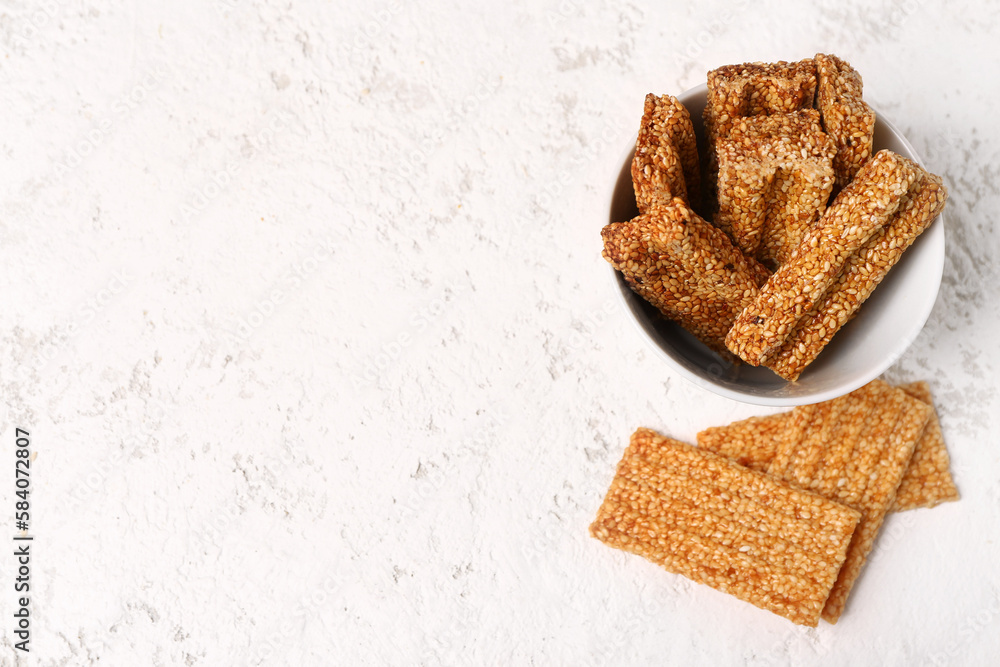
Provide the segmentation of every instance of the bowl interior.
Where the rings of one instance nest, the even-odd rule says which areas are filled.
[[[920,332],[934,305],[942,274],[944,258],[944,222],[942,214],[914,243],[859,310],[857,316],[840,330],[823,351],[795,382],[787,382],[766,368],[731,364],[711,351],[680,326],[665,318],[652,306],[630,289],[620,273],[611,269],[624,305],[644,336],[662,358],[690,380],[718,394],[749,403],[779,406],[810,404],[843,395],[876,378],[898,359]],[[611,199],[609,222],[626,221],[638,215],[629,167],[635,150],[633,144],[625,152]],[[920,162],[913,148],[892,124],[876,110],[877,117],[874,138],[874,150],[887,149]],[[698,141],[700,155],[704,155],[705,138],[702,115],[707,99],[707,87],[701,84],[678,97],[691,114]]]

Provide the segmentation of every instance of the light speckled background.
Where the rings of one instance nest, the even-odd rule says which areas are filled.
[[[124,2],[113,0],[11,0],[0,5],[0,177],[2,464],[10,472],[15,426],[30,429],[38,456],[34,471],[33,654],[25,661],[11,647],[11,555],[0,559],[0,660],[3,665],[648,664],[987,664],[1000,653],[1000,419],[997,282],[1000,140],[993,117],[1000,98],[993,71],[1000,50],[998,10],[983,3],[888,2],[743,3],[492,3],[474,8],[458,2]],[[808,57],[819,50],[846,56],[865,76],[866,96],[896,122],[951,188],[947,259],[941,294],[927,327],[887,377],[932,381],[963,501],[890,518],[841,623],[808,630],[598,544],[586,532],[631,430],[642,424],[688,440],[701,428],[764,411],[713,396],[676,376],[647,350],[615,301],[598,240],[613,171],[637,125],[645,92],[681,92],[723,63]],[[12,475],[0,487],[4,534],[12,533]]]

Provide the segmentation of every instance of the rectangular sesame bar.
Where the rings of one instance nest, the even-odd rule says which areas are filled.
[[[708,72],[707,79],[708,94],[706,107],[703,116],[710,143],[717,139],[726,137],[734,123],[745,117],[781,112],[789,112],[812,107],[817,83],[815,62],[811,59],[794,62],[763,63],[759,62],[724,66]]]
[[[766,280],[768,273],[764,267],[735,248],[725,233],[702,219],[680,198],[674,198],[669,205],[657,205],[648,212],[627,222],[609,224],[602,229],[604,244],[603,256],[625,279],[632,289],[658,309],[664,316],[679,323],[705,344],[728,360],[734,360],[724,343],[726,333],[739,313],[755,296],[759,285]]]
[[[680,197],[694,207],[699,201],[700,175],[695,135],[689,112],[680,101],[669,95],[657,96],[653,94],[647,94],[631,170],[637,205],[640,213],[646,213],[655,203],[669,203],[673,197]]]
[[[707,102],[703,115],[707,139],[707,157],[705,167],[704,190],[716,191],[718,167],[716,144],[718,140],[727,137],[734,123],[742,118],[775,113],[786,113],[813,107],[817,82],[815,63],[813,58],[796,62],[763,63],[759,62],[724,66],[711,71],[707,75]]]
[[[939,419],[935,410],[929,386],[926,382],[915,382],[898,387],[909,395],[929,405],[933,410],[923,433],[916,445],[912,458],[895,497],[893,511],[901,511],[918,508],[932,507],[942,502],[955,501],[959,500],[959,494],[950,471],[950,458],[944,441]]]
[[[794,489],[762,473],[750,470],[728,459],[641,428],[633,434],[605,498],[590,529],[591,535],[612,547],[643,556],[666,569],[780,615],[796,623],[815,627],[842,563],[861,513],[806,491]]]
[[[874,112],[862,98],[863,83],[860,74],[845,61],[833,55],[816,54],[815,59],[818,81],[816,99],[816,104],[822,115],[824,128],[836,144],[837,150],[833,165],[837,186],[843,186],[850,182],[871,154],[876,117]]]
[[[859,511],[862,517],[852,539],[844,564],[821,614],[825,620],[835,623],[843,612],[848,595],[862,568],[886,514],[893,505],[896,493],[917,443],[933,411],[928,405],[881,381],[876,380],[846,396],[820,404],[795,408],[791,425],[800,435],[786,440],[778,450],[768,469],[768,474],[803,489],[811,491]]]
[[[760,365],[778,351],[803,316],[821,299],[849,259],[895,212],[917,174],[909,161],[890,151],[883,150],[870,160],[847,187],[838,196],[816,223],[806,234],[787,262],[772,274],[753,302],[740,313],[726,337],[726,343],[730,350],[752,366]]]
[[[793,412],[787,412],[773,415],[752,417],[723,426],[707,428],[697,434],[697,443],[700,448],[728,457],[749,468],[766,472],[777,451],[789,447],[787,439],[800,437],[801,425],[796,429],[791,428]],[[950,472],[950,460],[936,412],[932,414],[915,446],[913,455],[904,473],[891,511],[896,512],[934,506],[943,502],[959,500],[959,494]],[[909,395],[933,407],[932,397],[926,381],[898,386]]]
[[[766,361],[765,365],[785,379],[794,381],[825,347],[836,333],[848,322],[900,258],[902,254],[931,223],[943,209],[947,196],[947,191],[939,177],[929,173],[905,158],[899,158],[919,175],[900,202],[898,209],[888,222],[868,239],[847,262],[842,272],[825,293],[801,319],[791,334],[786,338],[778,352]]]
[[[833,158],[836,148],[820,125],[818,112],[811,108],[790,113],[778,113],[739,119],[733,124],[728,136],[717,141],[718,173],[718,209],[713,222],[728,233],[740,249],[772,268],[784,263],[825,208],[833,187]]]
[[[706,428],[697,434],[697,445],[701,448],[734,460],[741,465],[759,471],[766,471],[778,448],[785,439],[794,434],[789,428],[791,412],[767,416],[755,416],[723,426]]]

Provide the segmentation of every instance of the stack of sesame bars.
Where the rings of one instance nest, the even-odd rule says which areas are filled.
[[[631,171],[639,215],[632,220],[608,224],[602,231],[604,257],[621,273],[633,290],[729,362],[766,366],[785,379],[794,382],[844,324],[849,321],[903,253],[942,211],[948,194],[940,179],[905,157],[884,149],[872,155],[875,114],[862,98],[862,77],[837,56],[821,55],[794,63],[756,63],[721,67],[708,73],[708,98],[703,117],[707,144],[701,161],[689,111],[674,96],[647,95]]]
[[[696,447],[640,427],[632,436],[589,533],[609,546],[645,557],[669,570],[785,617],[795,623],[815,627],[821,619],[835,624],[844,612],[849,594],[872,550],[887,513],[931,507],[960,497],[950,472],[950,460],[926,382],[895,387],[878,379],[846,396],[776,415],[752,418],[699,432]]]
[[[862,98],[861,76],[839,57],[821,54],[801,62],[726,66],[708,73],[708,98],[703,117],[707,144],[700,161],[690,112],[674,97],[647,95],[631,171],[639,216],[603,228],[604,256],[622,274],[632,289],[726,360],[766,367],[794,382],[940,212],[948,195],[941,179],[906,158],[886,150],[872,154],[875,115]],[[589,533],[595,538],[803,625],[816,626],[820,619],[836,624],[888,513],[929,507],[959,499],[940,425],[926,382],[895,386],[876,380],[844,396],[782,414],[753,418],[699,432],[696,447],[640,427],[632,436]]]

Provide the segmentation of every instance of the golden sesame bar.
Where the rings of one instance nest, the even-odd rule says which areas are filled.
[[[734,359],[723,344],[726,333],[743,307],[753,299],[768,274],[765,268],[736,249],[725,233],[703,220],[680,199],[675,197],[669,205],[658,206],[628,222],[610,224],[603,228],[604,258],[621,272],[632,289],[658,309],[664,316],[679,323],[705,344],[729,360]]]
[[[862,99],[862,77],[847,62],[833,55],[816,54],[815,59],[818,81],[816,99],[817,107],[821,113],[825,129],[838,148],[833,163],[837,186],[848,184],[871,154],[876,116],[874,112]]]
[[[707,137],[706,188],[715,191],[717,172],[716,141],[727,136],[733,124],[740,118],[782,112],[789,112],[812,107],[817,83],[815,64],[812,58],[792,63],[781,61],[774,63],[751,63],[723,66],[707,73],[708,95],[703,117]]]
[[[883,150],[870,160],[847,187],[838,196],[816,223],[806,234],[789,259],[770,277],[753,302],[741,312],[726,337],[726,343],[731,351],[753,366],[760,365],[780,349],[799,321],[826,292],[852,254],[870,238],[892,216],[917,174],[909,161],[890,151]]]
[[[697,444],[701,448],[732,459],[748,468],[766,472],[778,449],[790,449],[787,439],[800,437],[801,425],[796,429],[791,428],[793,412],[787,412],[768,416],[753,417],[723,426],[711,427],[697,433]],[[916,443],[913,455],[904,473],[891,511],[896,512],[935,506],[943,502],[959,500],[959,494],[950,472],[950,459],[944,441],[936,411],[930,416],[924,431]],[[932,397],[926,381],[898,386],[907,394],[933,407]]]
[[[700,176],[695,136],[689,112],[677,99],[669,95],[659,96],[647,94],[631,170],[637,205],[640,213],[646,213],[655,203],[669,203],[673,197],[680,197],[692,205],[697,205],[699,197]]]
[[[590,529],[591,535],[612,547],[642,556],[672,572],[682,575],[801,624],[815,627],[846,553],[861,513],[808,492],[791,488],[765,475],[741,466],[728,459],[641,428],[635,432],[617,468],[616,475]]]
[[[733,124],[740,118],[777,112],[789,112],[812,107],[817,83],[815,63],[810,59],[792,63],[781,61],[774,63],[750,63],[723,66],[709,72],[707,76],[708,93],[706,110],[703,115],[710,141],[727,136]]]
[[[728,233],[739,248],[768,266],[775,267],[786,261],[809,228],[813,225],[825,208],[833,187],[832,161],[836,148],[821,128],[818,112],[810,108],[790,113],[778,113],[739,119],[734,122],[728,135],[717,142],[718,172],[718,209],[713,222]]]
[[[919,175],[902,199],[896,212],[889,221],[870,238],[847,262],[842,272],[826,292],[799,321],[778,352],[765,362],[768,367],[783,378],[793,382],[820,353],[842,326],[848,322],[913,242],[931,223],[944,208],[947,192],[940,178],[925,171],[919,166],[901,157]]]
[[[766,471],[780,443],[791,434],[789,424],[791,413],[787,412],[775,415],[752,417],[723,426],[707,428],[697,434],[697,444],[701,448],[732,459],[741,465],[759,471]]]
[[[893,504],[897,490],[919,439],[932,412],[928,405],[881,381],[876,380],[846,396],[820,404],[796,408],[793,412],[793,428],[800,428],[798,437],[788,439],[777,451],[768,470],[770,475],[860,511],[862,516],[851,542],[845,561],[823,610],[822,618],[834,624],[843,612],[848,595],[862,568],[885,516]]]
[[[909,466],[897,491],[892,511],[901,511],[918,508],[932,507],[942,502],[955,501],[959,500],[959,494],[950,472],[950,458],[944,440],[937,413],[933,409],[933,400],[927,382],[915,382],[898,387],[909,395],[929,405],[933,411],[921,437],[917,443]]]

